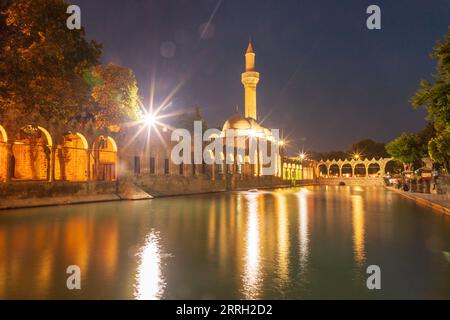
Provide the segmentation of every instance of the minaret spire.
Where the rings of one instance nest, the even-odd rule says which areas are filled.
[[[242,75],[242,84],[244,85],[245,93],[245,118],[251,118],[257,120],[256,95],[256,87],[259,81],[259,73],[255,71],[255,55],[252,44],[251,39],[249,39],[249,43],[245,55],[245,71]]]

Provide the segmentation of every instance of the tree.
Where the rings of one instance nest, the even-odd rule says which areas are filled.
[[[89,87],[82,77],[84,71],[98,63],[101,52],[101,46],[95,42],[86,40],[84,30],[68,30],[66,23],[67,16],[66,11],[68,4],[62,0],[10,0],[2,2],[0,20],[0,111],[2,115],[7,110],[13,110],[16,117],[24,114],[29,118],[31,114],[46,121],[53,119],[60,121],[66,121],[83,111],[84,106],[89,105],[90,95]]]
[[[174,119],[173,123],[176,128],[183,128],[188,130],[192,133],[194,130],[194,121],[201,121],[202,123],[202,131],[205,132],[208,128],[206,120],[202,116],[200,108],[198,106],[192,111],[184,112],[184,113],[178,116]]]
[[[124,122],[131,120],[138,120],[140,116],[140,111],[137,82],[133,72],[130,69],[112,64],[109,64],[105,66],[101,65],[94,67],[89,75],[85,75],[92,87],[92,96],[94,103],[91,112],[94,116],[97,127],[121,126]]]
[[[433,75],[434,81],[431,83],[425,80],[421,81],[421,89],[411,98],[411,102],[414,108],[424,107],[428,113],[427,118],[434,126],[434,130],[433,134],[427,137],[423,136],[423,141],[427,147],[429,156],[436,162],[443,164],[448,170],[450,160],[449,147],[450,108],[450,33],[441,41],[437,43],[431,57],[437,59],[437,73]],[[425,141],[426,137],[429,140]]]
[[[370,139],[365,139],[360,141],[353,144],[348,152],[350,154],[357,154],[361,153],[361,155],[365,158],[371,159],[374,158],[380,158],[387,157],[388,155],[385,148],[385,144],[376,142]]]
[[[423,79],[420,84],[422,88],[411,98],[411,102],[414,108],[424,107],[428,112],[428,120],[434,123],[437,131],[445,130],[446,125],[450,123],[450,50],[450,34],[445,37],[443,41],[438,42],[434,49],[434,53],[430,56],[437,59],[437,73],[433,75],[434,80],[433,84]]]
[[[414,164],[420,163],[421,158],[424,156],[423,148],[419,136],[415,134],[408,134],[404,133],[400,136],[386,145],[386,149],[389,154],[393,157],[401,161],[406,165],[407,169],[412,169]]]
[[[431,139],[428,144],[428,148],[429,154],[432,160],[438,163],[442,163],[447,170],[450,164],[450,124],[442,131],[441,131],[439,135]]]

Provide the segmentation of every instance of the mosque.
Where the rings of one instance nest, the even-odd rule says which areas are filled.
[[[178,194],[215,191],[226,189],[265,187],[281,185],[305,178],[312,178],[316,175],[313,167],[304,168],[298,159],[285,157],[283,142],[275,138],[270,130],[258,123],[257,104],[257,87],[261,75],[255,70],[255,53],[250,42],[245,54],[245,69],[241,77],[245,95],[245,114],[236,113],[226,120],[222,128],[221,137],[226,140],[229,130],[234,130],[236,138],[245,137],[245,152],[239,152],[236,146],[232,152],[227,154],[225,146],[220,156],[222,163],[208,164],[174,164],[171,160],[171,151],[176,142],[170,140],[171,134],[170,130],[163,130],[159,134],[159,139],[152,139],[149,144],[147,134],[139,133],[135,128],[114,132],[70,125],[63,132],[46,128],[46,124],[17,124],[0,123],[0,196],[13,196],[18,193],[26,197],[30,191],[42,190],[43,196],[59,192],[63,194],[70,193],[72,189],[78,193],[96,191],[117,190],[120,181],[130,181],[153,194]],[[250,137],[266,144],[268,154],[272,154],[271,146],[276,145],[278,151],[274,174],[270,176],[263,176],[262,152],[258,146],[253,155],[249,154],[249,143]]]

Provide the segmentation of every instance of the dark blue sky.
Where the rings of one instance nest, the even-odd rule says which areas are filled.
[[[200,106],[209,126],[222,126],[224,120],[234,112],[237,104],[243,111],[244,99],[240,77],[244,67],[244,52],[250,35],[256,54],[256,69],[262,74],[258,90],[258,113],[261,118],[268,116],[265,124],[270,127],[281,128],[289,135],[292,149],[301,148],[304,139],[306,149],[319,151],[343,149],[359,139],[372,138],[386,143],[403,132],[416,131],[424,127],[424,112],[413,110],[407,101],[415,92],[421,79],[429,79],[436,62],[428,58],[436,41],[445,35],[450,21],[450,0],[384,1],[344,0],[224,0],[217,6],[219,0],[79,0],[74,3],[81,7],[83,25],[89,38],[93,38],[104,45],[104,62],[113,62],[132,68],[137,77],[141,95],[148,101],[152,74],[156,75],[156,102],[162,101],[179,82],[184,80],[184,84],[174,97],[170,110],[176,111]],[[382,30],[371,31],[366,28],[366,8],[371,4],[378,4],[382,11]],[[201,39],[201,26],[209,20],[216,6],[217,10],[210,27]]]

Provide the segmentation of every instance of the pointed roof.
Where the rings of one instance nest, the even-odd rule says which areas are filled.
[[[246,53],[254,53],[251,41],[250,39],[249,42],[248,47]]]

